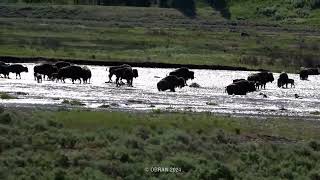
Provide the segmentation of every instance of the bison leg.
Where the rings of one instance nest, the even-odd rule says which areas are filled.
[[[119,81],[120,78],[118,76],[116,79],[116,85],[117,87],[120,86]]]

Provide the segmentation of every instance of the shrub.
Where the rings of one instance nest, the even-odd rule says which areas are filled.
[[[62,104],[68,104],[74,106],[85,106],[85,104],[77,100],[69,100],[71,101],[64,99],[62,102]]]
[[[303,8],[307,6],[308,6],[308,2],[305,0],[291,0],[291,4],[296,8]]]
[[[0,124],[10,124],[12,120],[10,114],[6,113],[7,114],[2,114],[0,117]]]
[[[309,145],[314,151],[320,151],[320,143],[316,141],[311,141],[310,140]]]
[[[310,3],[311,8],[314,9],[320,8],[320,0],[311,0]]]
[[[10,95],[4,92],[0,92],[0,98],[3,99],[17,99],[17,97]]]
[[[258,8],[257,7],[256,13],[267,17],[272,17],[276,14],[277,10],[278,9],[274,6],[270,6],[272,7]]]

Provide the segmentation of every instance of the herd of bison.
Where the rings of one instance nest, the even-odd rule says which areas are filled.
[[[91,70],[87,67],[81,67],[77,65],[74,65],[68,62],[61,61],[53,64],[46,63],[34,66],[34,78],[40,84],[44,78],[45,79],[58,82],[58,81],[65,82],[65,79],[71,79],[72,83],[78,80],[84,83],[90,83],[91,75],[92,77]],[[224,90],[230,95],[245,95],[250,92],[254,92],[258,89],[266,88],[266,84],[274,81],[274,77],[272,73],[267,71],[263,71],[248,76],[247,79],[235,79],[232,84],[228,85]],[[169,73],[169,75],[162,79],[157,84],[157,89],[161,91],[171,90],[173,93],[177,87],[181,88],[187,85],[186,81],[190,79],[194,79],[194,72],[189,70],[188,68],[183,67]],[[124,64],[119,66],[114,66],[106,69],[109,73],[109,79],[108,83],[112,81],[112,77],[115,75],[116,79],[115,83],[118,86],[125,84],[121,81],[126,79],[128,87],[133,85],[133,79],[138,77],[138,69],[133,69],[130,65]],[[9,73],[15,73],[17,78],[21,78],[21,72],[28,72],[28,68],[20,64],[7,64],[0,61],[0,74],[5,78],[9,78]],[[282,72],[280,75],[277,82],[278,87],[284,87],[288,88],[288,83],[293,87],[294,85],[294,80],[289,78],[287,73]],[[319,73],[318,69],[314,68],[305,68],[300,71],[300,80],[307,80],[309,75],[318,75]]]

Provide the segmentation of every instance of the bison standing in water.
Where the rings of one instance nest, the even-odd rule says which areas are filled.
[[[247,79],[248,81],[252,81],[256,83],[256,87],[261,89],[263,88],[265,89],[267,83],[269,82],[273,82],[274,80],[273,74],[270,72],[259,72],[261,73],[251,74]]]
[[[41,65],[36,65],[34,68],[34,74],[38,74],[43,75],[43,79],[45,80],[46,75],[48,79],[51,79],[53,73],[57,73],[58,72],[58,68],[56,66],[49,64],[39,64]],[[36,76],[35,79],[36,81]]]
[[[299,72],[300,78],[302,80],[308,80],[308,76],[311,75],[319,75],[319,70],[316,68],[302,68],[304,69],[300,70],[300,74]]]
[[[88,83],[89,80],[89,84],[92,76],[91,70],[87,67],[83,67],[82,70],[82,76],[81,74],[83,81],[83,83]]]
[[[173,75],[178,77],[182,77],[186,82],[189,79],[194,79],[194,72],[189,70],[189,69],[185,67],[181,67],[183,68],[180,68],[169,73],[169,75]]]
[[[170,75],[166,77],[161,80],[157,83],[157,87],[159,91],[165,91],[169,89],[171,92],[175,92],[175,88],[178,87],[182,88],[183,87],[185,86],[185,81],[182,77],[178,77],[173,75]]]
[[[63,68],[59,69],[58,73],[54,73],[53,72],[52,77],[58,81],[59,80],[60,80],[65,83],[65,79],[71,78],[73,84],[78,79],[81,84],[81,78],[83,81],[83,83],[88,83],[89,80],[89,83],[92,76],[91,71],[88,67],[81,68],[83,67],[73,65],[71,66],[61,67]]]
[[[1,73],[4,77],[5,78],[9,78],[9,74],[8,65],[6,64],[1,64],[0,67],[0,75]]]
[[[120,83],[122,79],[123,79],[127,80],[127,84],[130,86],[134,85],[133,84],[133,78],[137,78],[138,77],[138,73],[137,69],[133,69],[130,67],[126,67],[122,68],[119,68],[114,70],[113,73],[114,74],[116,75],[116,82],[117,86],[119,86],[122,84]]]
[[[112,76],[116,74],[115,73],[117,69],[128,68],[133,68],[131,66],[127,64],[122,64],[124,65],[110,67],[109,69],[109,73],[108,78],[109,76],[109,81],[107,82],[112,82]],[[106,70],[108,70],[107,68]]]
[[[74,83],[74,81],[79,80],[81,84],[81,79],[83,76],[83,70],[80,66],[76,66],[72,65],[74,66],[69,66],[61,68],[58,72],[58,76],[57,78],[63,82],[65,83],[65,79],[69,78],[73,81],[71,82]]]
[[[19,64],[14,64],[10,65],[6,68],[8,68],[8,72],[15,73],[16,75],[16,79],[19,75],[20,80],[21,78],[21,73],[24,72],[28,72],[28,68]]]
[[[230,95],[245,95],[249,92],[253,92],[257,90],[256,89],[255,82],[251,81],[244,80],[240,79],[236,80],[234,80],[232,84],[228,85],[226,88],[226,92]]]
[[[279,88],[284,86],[285,84],[287,89],[288,88],[288,84],[291,84],[291,87],[294,86],[294,81],[293,79],[289,79],[288,75],[286,74],[288,73],[283,73],[285,72],[281,73],[277,82],[277,85]]]

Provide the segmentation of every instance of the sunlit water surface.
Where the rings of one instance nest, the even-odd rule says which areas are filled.
[[[251,93],[245,96],[230,96],[225,93],[225,87],[232,82],[233,79],[245,78],[252,72],[240,71],[206,70],[200,70],[194,69],[196,79],[187,81],[189,85],[194,82],[200,84],[201,88],[197,88],[185,87],[181,89],[177,88],[175,92],[158,92],[156,85],[160,78],[165,77],[172,69],[144,68],[137,68],[139,72],[139,77],[133,80],[133,87],[122,86],[118,87],[113,83],[105,83],[107,80],[106,66],[88,66],[92,72],[91,84],[81,84],[77,83],[73,84],[70,80],[66,80],[66,83],[47,81],[43,81],[43,83],[38,83],[34,80],[33,73],[33,68],[35,64],[23,64],[29,68],[29,73],[22,73],[22,79],[15,79],[15,74],[10,74],[11,79],[0,79],[0,91],[5,92],[12,93],[20,99],[0,100],[0,103],[6,106],[45,106],[60,105],[64,99],[76,99],[86,104],[86,107],[93,108],[97,108],[102,105],[111,105],[111,109],[128,110],[146,110],[161,109],[174,111],[179,110],[201,112],[205,111],[219,113],[237,115],[263,115],[315,116],[320,109],[320,96],[319,92],[320,82],[320,76],[310,76],[308,81],[300,81],[298,74],[289,74],[289,78],[295,79],[296,84],[295,88],[281,89],[276,86],[276,81],[268,84],[266,89]],[[264,98],[260,93],[266,94],[268,98]],[[280,74],[274,73],[275,80]],[[294,94],[298,94],[301,98],[295,98]]]

